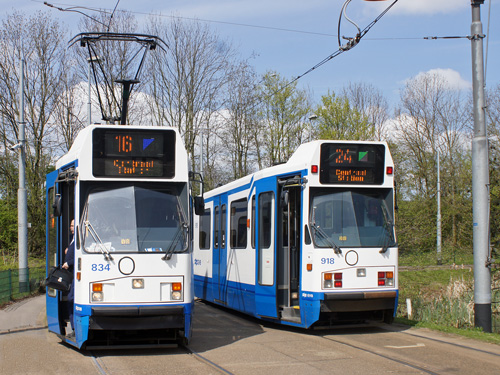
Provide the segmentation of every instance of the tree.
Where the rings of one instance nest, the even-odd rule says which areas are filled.
[[[435,233],[434,225],[436,221],[437,153],[441,154],[441,185],[443,233],[445,245],[452,249],[459,247],[469,247],[471,243],[471,196],[469,191],[471,166],[469,149],[470,139],[470,118],[461,92],[452,88],[441,75],[428,73],[419,75],[408,81],[401,93],[401,104],[398,110],[393,141],[399,146],[395,155],[397,171],[401,171],[399,176],[401,197],[404,203],[400,204],[399,221],[410,225],[407,232],[421,242],[414,245],[421,250],[431,250],[435,235],[429,243],[429,233]],[[419,208],[417,217],[423,224],[421,232],[408,218],[415,217],[415,208]],[[405,227],[401,226],[400,242],[410,244],[409,238],[404,235]]]
[[[362,114],[357,108],[352,108],[347,97],[343,96],[339,97],[329,91],[328,95],[322,96],[320,105],[315,109],[315,113],[318,117],[315,122],[317,127],[316,133],[316,137],[320,139],[353,140],[366,140],[373,139],[375,134],[375,129],[374,125],[369,123],[367,116]]]
[[[380,91],[372,85],[364,83],[350,83],[342,89],[342,96],[348,100],[350,106],[364,116],[368,122],[368,129],[374,129],[373,139],[380,140],[386,139],[387,137],[385,126],[386,123],[389,118],[388,111],[388,103],[386,99]]]
[[[307,93],[303,90],[298,90],[295,82],[291,84],[276,72],[269,72],[264,75],[260,86],[259,123],[258,131],[255,135],[256,148],[258,155],[258,163],[260,168],[286,162],[303,140],[307,114],[310,113],[309,99]]]
[[[256,112],[256,75],[253,69],[246,62],[242,62],[235,67],[229,77],[227,92],[226,107],[227,116],[224,120],[224,125],[221,138],[226,150],[228,154],[228,158],[232,167],[232,179],[236,179],[245,176],[251,172],[253,168],[254,161],[252,149],[255,147],[255,124],[257,123]]]
[[[147,91],[151,98],[150,109],[155,123],[178,128],[184,140],[185,146],[191,157],[192,168],[196,169],[195,156],[197,140],[201,129],[206,129],[210,127],[213,119],[219,109],[223,108],[223,100],[220,95],[228,81],[228,73],[234,57],[234,52],[232,46],[222,40],[205,24],[195,21],[185,21],[179,18],[175,18],[168,24],[158,19],[152,19],[149,28],[149,33],[159,36],[168,46],[166,53],[159,53],[155,54],[148,69],[150,73]]]
[[[491,243],[497,258],[500,251],[500,228],[498,224],[500,221],[500,84],[495,87],[487,91],[487,119],[490,153],[490,175],[490,227]]]
[[[33,254],[42,254],[45,246],[45,219],[44,190],[45,176],[52,159],[53,126],[50,122],[54,117],[67,69],[66,44],[67,37],[61,26],[46,13],[39,12],[29,17],[16,11],[5,18],[0,28],[0,109],[3,119],[0,130],[0,137],[4,145],[17,143],[18,135],[18,97],[19,69],[21,59],[26,58],[24,95],[26,104],[26,174],[28,202],[28,219],[32,224],[29,237],[29,251]],[[17,171],[7,164],[13,160],[5,156],[0,162],[7,162],[0,169],[4,173],[2,181],[15,181]],[[13,194],[13,189],[9,187],[8,194]]]

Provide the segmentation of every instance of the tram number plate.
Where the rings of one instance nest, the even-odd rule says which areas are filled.
[[[95,272],[110,271],[110,265],[108,264],[92,264],[91,267],[92,271]]]
[[[334,258],[321,258],[321,264],[334,264],[335,260]]]

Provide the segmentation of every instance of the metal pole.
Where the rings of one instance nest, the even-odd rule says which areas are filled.
[[[441,221],[441,200],[440,177],[440,154],[438,150],[437,155],[437,264],[440,265],[442,264],[442,256],[441,252],[442,248],[442,244]]]
[[[474,135],[472,142],[472,179],[473,207],[473,241],[474,263],[474,299],[475,327],[481,327],[486,332],[491,332],[492,328],[491,319],[491,280],[489,252],[489,182],[488,143],[486,127],[484,80],[483,45],[483,35],[480,11],[480,7],[485,0],[471,0],[472,12],[471,38],[472,56]]]
[[[204,144],[203,140],[204,136],[204,129],[202,128],[200,132],[200,173],[203,179],[203,175],[204,171],[203,169],[204,159]],[[202,194],[203,184],[204,183],[200,182],[200,195]]]
[[[88,125],[91,125],[92,122],[91,117],[91,67],[92,61],[90,60],[88,60],[88,104],[87,109]]]
[[[28,291],[28,242],[27,219],[27,194],[25,186],[25,172],[26,166],[25,162],[26,158],[25,151],[25,130],[24,107],[24,69],[25,61],[22,57],[20,65],[19,99],[19,124],[18,143],[20,146],[18,155],[19,165],[19,177],[18,200],[18,236],[19,258],[19,291],[24,292]]]

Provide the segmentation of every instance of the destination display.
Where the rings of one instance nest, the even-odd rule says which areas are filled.
[[[346,144],[326,143],[321,146],[320,167],[320,183],[325,184],[372,184],[379,185],[384,183],[385,145],[361,144]]]
[[[173,178],[175,174],[175,131],[162,131],[131,129],[122,129],[98,128],[93,130],[93,176],[98,177],[122,177],[145,178]]]

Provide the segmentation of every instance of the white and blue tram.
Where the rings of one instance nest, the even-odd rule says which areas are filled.
[[[189,232],[191,216],[190,186],[188,168],[188,156],[178,132],[173,128],[106,125],[89,125],[79,133],[70,150],[56,163],[56,170],[47,175],[46,185],[47,203],[47,238],[46,247],[47,271],[51,266],[63,264],[65,251],[74,239],[75,253],[74,280],[74,302],[73,309],[66,293],[50,288],[46,292],[46,305],[48,328],[68,343],[79,348],[147,346],[167,346],[180,342],[187,343],[191,336],[192,311],[194,302],[192,279],[192,243]],[[70,333],[68,321],[72,311],[75,331]],[[73,219],[75,231],[72,237],[69,227]]]
[[[307,328],[315,326],[370,320],[392,322],[397,307],[398,293],[398,254],[394,226],[394,166],[387,144],[382,142],[314,141],[300,146],[287,163],[262,170],[206,193],[204,214],[195,218],[194,241],[194,288],[196,297],[249,314],[258,318],[288,325]]]

